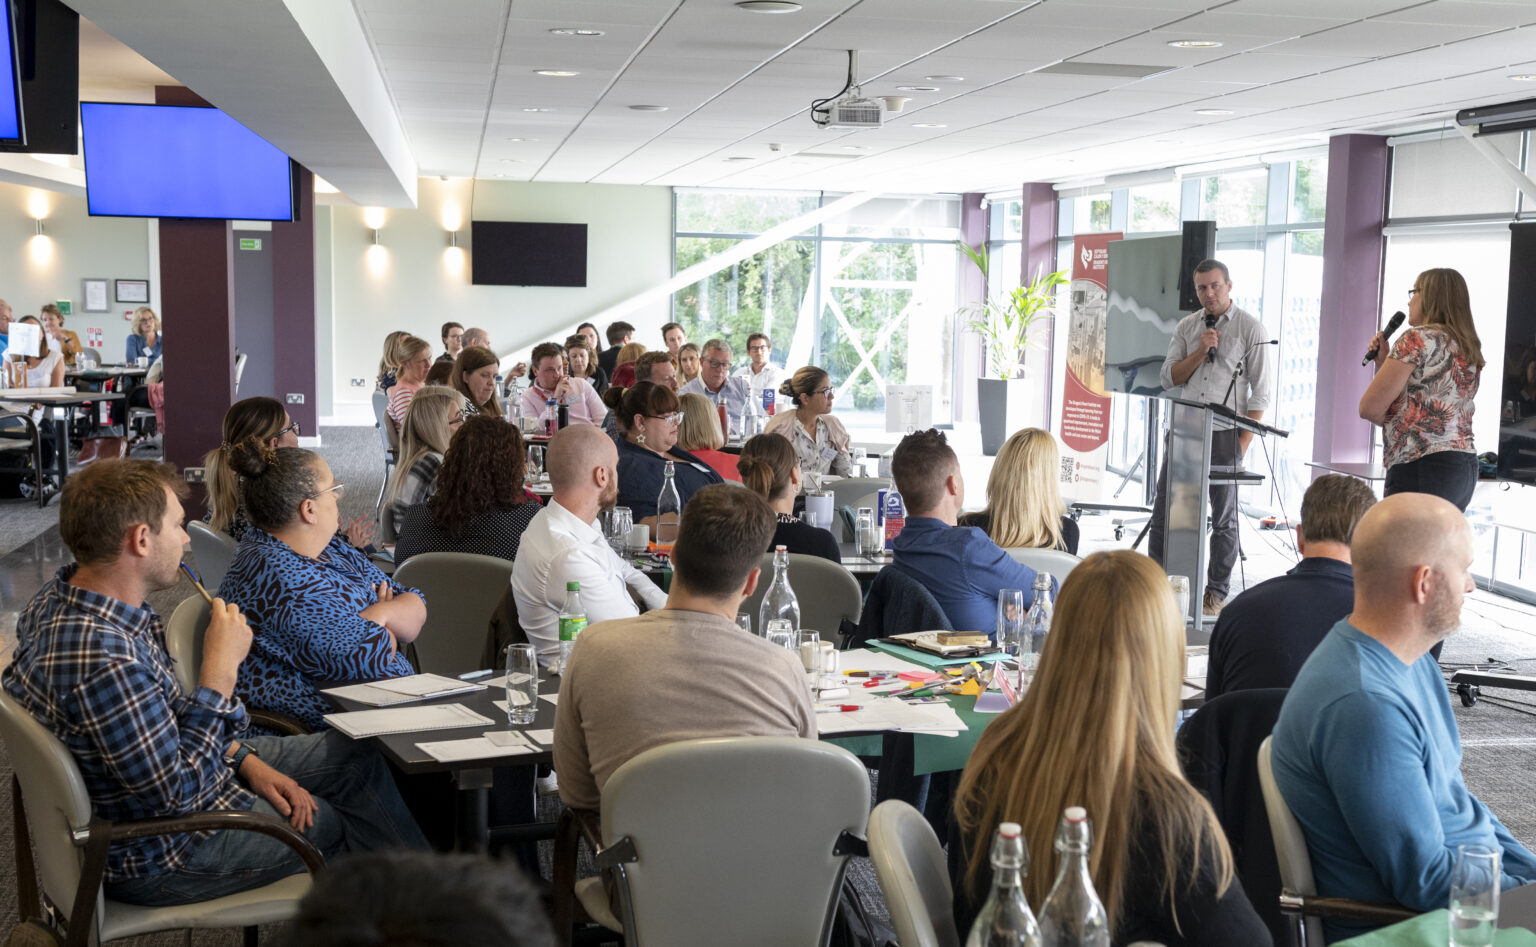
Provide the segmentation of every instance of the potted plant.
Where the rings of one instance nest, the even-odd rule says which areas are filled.
[[[986,293],[981,302],[962,308],[959,313],[969,318],[967,328],[985,340],[990,376],[978,379],[978,403],[980,412],[983,454],[994,457],[1013,428],[1022,421],[1024,393],[1024,359],[1035,329],[1045,317],[1052,316],[1058,287],[1069,283],[1065,270],[1045,273],[1041,265],[1031,283],[1000,294]],[[956,241],[956,246],[981,273],[984,285],[988,283],[990,259],[985,246],[973,248],[962,241]]]

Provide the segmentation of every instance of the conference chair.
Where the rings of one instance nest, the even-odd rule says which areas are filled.
[[[198,688],[205,632],[211,618],[211,606],[199,595],[193,595],[183,600],[172,613],[165,629],[167,649],[174,663],[174,671],[183,693],[190,695]],[[246,707],[252,724],[281,735],[299,735],[310,731],[297,719],[268,708]]]
[[[921,813],[905,802],[893,799],[878,804],[869,815],[868,843],[879,886],[885,898],[898,943],[904,947],[960,947],[961,940],[953,918],[952,889],[945,853],[933,829]]]
[[[789,581],[800,608],[801,628],[819,632],[822,640],[832,642],[835,647],[841,648],[843,639],[842,624],[845,620],[856,627],[862,611],[862,594],[857,581],[841,564],[818,556],[789,553]],[[750,615],[757,629],[761,602],[774,577],[773,553],[765,553],[761,563],[761,572],[757,588],[740,606],[740,610]]]
[[[233,560],[238,545],[234,539],[224,532],[215,530],[199,520],[186,523],[186,529],[190,538],[191,551],[201,580],[205,588],[214,591],[218,589]]]
[[[54,493],[45,483],[45,478],[50,472],[44,469],[41,447],[41,433],[37,422],[25,413],[5,412],[0,414],[0,452],[11,458],[17,458],[19,465],[6,472],[21,475],[23,489],[29,486],[41,509]],[[55,449],[67,449],[67,440],[63,426],[57,426],[55,437]],[[26,462],[25,466],[19,466],[22,457]]]
[[[0,733],[14,767],[12,798],[18,835],[15,847],[19,912],[22,919],[45,918],[39,894],[67,920],[65,945],[75,947],[160,931],[196,928],[245,928],[245,944],[256,944],[256,926],[291,919],[310,886],[310,875],[324,867],[323,855],[303,835],[279,817],[248,811],[209,811],[180,816],[110,822],[94,815],[82,776],[67,748],[10,695],[0,691]],[[106,899],[101,888],[109,843],[116,840],[211,830],[255,831],[270,836],[294,850],[309,871],[252,890],[193,904],[165,907],[144,907]]]
[[[562,842],[575,842],[572,826],[579,820],[587,839],[597,841],[596,862],[618,892],[618,914],[613,912],[601,878],[582,879],[573,889],[587,915],[611,930],[622,931],[627,946],[719,943],[737,945],[827,944],[849,857],[867,850],[862,837],[870,808],[867,771],[851,753],[834,745],[797,737],[730,737],[682,741],[650,749],[621,765],[602,789],[600,829],[570,809],[562,819]],[[555,885],[557,939],[568,944],[574,912],[571,900],[575,845],[557,843]]]
[[[891,487],[891,480],[887,478],[852,477],[834,481],[826,486],[833,493],[834,510],[840,510],[845,506],[856,510],[861,507],[876,508],[878,500],[878,490]],[[838,535],[840,542],[852,541],[852,537],[840,525]]]
[[[233,371],[234,391],[238,395],[239,387],[249,356],[245,353],[238,353],[235,358],[234,362]]]
[[[428,616],[420,634],[413,644],[419,671],[451,676],[481,668],[491,620],[505,592],[509,587],[514,562],[499,557],[457,552],[419,553],[397,567],[393,577],[399,584],[423,591],[428,604]]]
[[[393,423],[387,415],[388,399],[383,391],[375,390],[372,395],[372,406],[384,453],[384,477],[376,504],[376,514],[382,506],[382,501],[397,460],[398,447]]]
[[[1414,912],[1398,905],[1376,903],[1344,898],[1318,896],[1304,834],[1275,783],[1271,760],[1272,737],[1265,737],[1258,750],[1258,769],[1265,804],[1273,836],[1282,883],[1279,905],[1281,913],[1291,919],[1294,942],[1299,947],[1320,947],[1325,944],[1321,918],[1327,917],[1358,920],[1380,925],[1392,924],[1416,916]]]
[[[1082,561],[1080,557],[1062,551],[1042,548],[1016,547],[1005,547],[1004,551],[1016,561],[1038,572],[1042,571],[1050,573],[1058,582],[1063,581],[1076,565]]]

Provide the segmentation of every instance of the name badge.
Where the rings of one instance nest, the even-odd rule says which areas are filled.
[[[834,448],[829,447],[824,449],[820,452],[820,458],[825,461],[831,461],[835,459],[838,453]]]

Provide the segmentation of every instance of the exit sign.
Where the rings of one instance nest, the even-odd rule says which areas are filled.
[[[243,251],[260,251],[262,244],[261,238],[239,238],[239,249]]]

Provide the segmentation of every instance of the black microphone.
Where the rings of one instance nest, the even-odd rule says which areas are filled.
[[[1392,335],[1401,325],[1406,317],[1402,311],[1397,311],[1392,316],[1383,330],[1384,340],[1389,341]],[[1377,358],[1379,350],[1373,347],[1366,354],[1361,364],[1365,366]]]
[[[1205,325],[1207,329],[1214,329],[1217,321],[1217,316],[1207,313],[1205,316]],[[1208,363],[1215,361],[1217,352],[1216,347],[1211,347],[1208,351],[1206,359]]]

